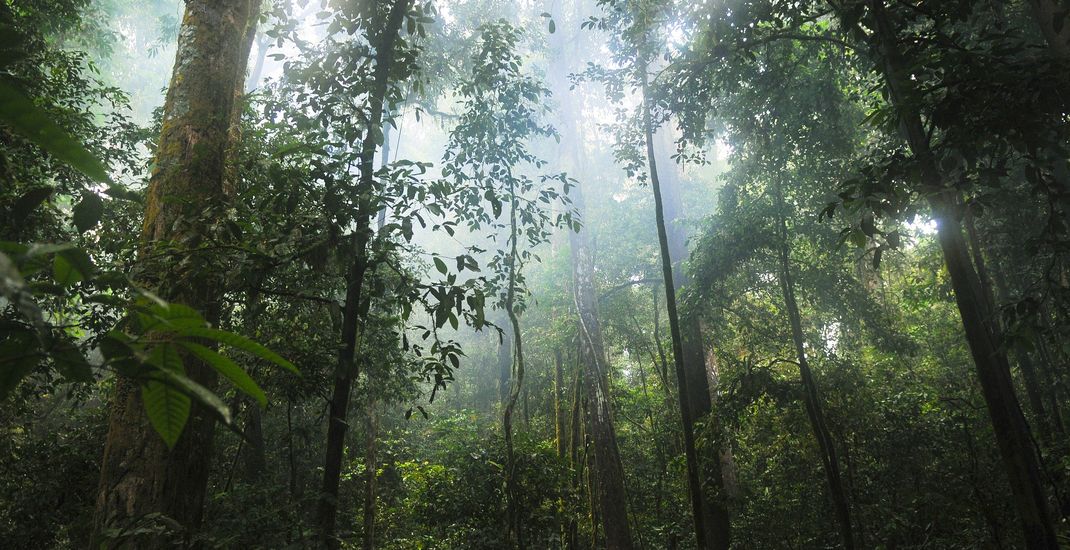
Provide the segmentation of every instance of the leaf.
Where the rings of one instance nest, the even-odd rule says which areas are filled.
[[[191,406],[191,398],[171,384],[155,380],[151,380],[142,387],[142,398],[149,421],[157,433],[162,437],[168,448],[172,448],[181,434],[188,419]]]
[[[556,30],[556,26],[554,20],[550,19],[548,23],[548,31],[550,34],[554,34]]]
[[[54,122],[46,111],[36,104],[8,81],[0,79],[0,121],[7,125],[10,129],[28,139],[56,158],[70,165],[92,179],[104,183],[110,182],[105,166],[76,139]]]
[[[6,254],[0,251],[0,295],[9,300],[24,317],[31,322],[40,335],[46,334],[47,329],[44,314],[34,300],[31,292],[21,274],[14,264]]]
[[[862,232],[867,236],[872,237],[876,232],[876,228],[873,216],[868,214],[862,217],[860,225]]]
[[[187,394],[179,389],[178,378],[185,378],[181,360],[173,345],[163,344],[153,350],[150,362],[160,369],[142,386],[142,399],[150,423],[169,448],[173,448],[183,430],[188,419],[191,407],[191,399]]]
[[[249,375],[239,365],[229,358],[209,348],[193,342],[184,341],[179,343],[183,347],[209,365],[235,385],[235,387],[252,397],[263,407],[267,405],[267,398],[263,391]]]
[[[177,331],[183,336],[206,338],[241,350],[271,362],[300,376],[300,372],[292,363],[260,344],[242,336],[222,330],[205,327],[188,327]]]
[[[104,204],[102,199],[96,194],[92,192],[87,192],[83,194],[82,199],[73,209],[73,222],[81,234],[93,228],[99,223],[103,213]]]
[[[3,340],[0,340],[0,400],[5,399],[24,377],[30,374],[39,363],[41,358],[37,345],[37,340],[30,331],[10,331]]]
[[[48,352],[57,369],[63,375],[67,382],[80,382],[87,383],[93,381],[92,368],[79,348],[67,336],[60,336],[54,339]]]
[[[448,273],[448,268],[445,263],[442,259],[438,257],[434,257],[434,262],[437,270],[444,275]]]
[[[54,189],[50,187],[37,187],[26,192],[17,199],[11,211],[12,219],[18,224],[27,218],[33,211],[50,197],[53,193]]]
[[[70,286],[84,279],[83,275],[67,260],[61,255],[57,254],[54,258],[53,265],[53,278],[58,284],[65,287]]]
[[[233,419],[229,407],[213,392],[186,376],[177,346],[169,343],[160,345],[153,349],[147,362],[157,368],[142,389],[143,401],[154,429],[163,437],[168,446],[172,447],[183,429],[190,412],[191,397],[197,400],[227,425],[231,424]]]

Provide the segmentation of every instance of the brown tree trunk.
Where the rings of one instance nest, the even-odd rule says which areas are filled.
[[[828,484],[829,492],[844,548],[849,550],[854,548],[854,541],[849,503],[843,484],[838,456],[832,436],[826,424],[819,392],[806,356],[801,316],[796,299],[793,279],[791,271],[789,235],[787,229],[785,205],[781,183],[778,181],[774,184],[778,211],[778,229],[780,233],[780,279],[782,294],[788,316],[803,387],[805,409],[817,442]]]
[[[513,365],[513,334],[511,328],[507,330],[503,330],[500,336],[498,351],[498,368],[499,372],[498,381],[498,385],[499,403],[504,407],[508,400],[510,391]],[[508,316],[504,316],[504,324],[509,321]]]
[[[413,0],[394,0],[386,23],[377,38],[376,59],[373,87],[369,100],[371,111],[366,133],[362,144],[356,228],[352,236],[354,259],[347,273],[339,358],[334,387],[329,405],[329,418],[322,489],[316,516],[316,523],[320,540],[327,548],[336,549],[341,544],[335,536],[339,481],[344,453],[349,402],[353,381],[358,377],[354,363],[359,319],[363,304],[363,282],[368,269],[368,246],[371,236],[371,218],[375,213],[372,209],[374,186],[374,161],[377,145],[373,129],[381,128],[391,69],[394,63],[398,34]]]
[[[249,0],[187,0],[180,33],[175,65],[164,108],[164,116],[154,170],[150,180],[142,234],[143,258],[151,257],[157,244],[185,243],[206,232],[214,216],[222,215],[226,197],[224,190],[225,161],[234,106],[234,91],[244,76],[247,59],[242,56],[245,35],[252,27]],[[93,524],[92,545],[98,547],[108,529],[128,527],[161,513],[189,533],[200,525],[209,471],[215,420],[204,408],[195,404],[183,434],[170,451],[148,425],[136,381],[121,377],[116,381]],[[218,320],[223,281],[200,261],[186,267],[182,262],[189,254],[178,254],[146,266],[147,282],[162,298],[199,309],[210,323]],[[186,358],[187,376],[205,387],[215,387],[215,371],[202,363]],[[162,547],[170,544],[161,537],[143,536],[124,540],[129,545],[145,548]]]
[[[999,334],[1002,329],[997,313],[997,295],[1004,299],[1009,297],[1009,289],[1000,274],[998,261],[990,273],[984,254],[984,248],[971,211],[967,206],[964,216],[964,223],[974,263],[991,316],[990,323],[994,334]],[[1052,440],[1051,428],[1035,366],[1027,351],[1023,350],[1020,345],[1013,345],[1012,350],[1017,360],[1023,383],[1040,439],[1045,445],[1050,447]]]
[[[667,153],[673,146],[669,131],[654,132],[654,154],[663,201],[669,253],[672,262],[674,293],[680,297],[691,280],[683,265],[689,255],[687,247],[688,236],[685,224],[680,178],[674,162]],[[707,531],[707,543],[714,550],[727,549],[730,542],[730,520],[725,500],[728,495],[725,482],[724,462],[727,455],[717,443],[718,437],[707,439],[706,452],[697,457],[700,466],[703,506],[703,524]],[[719,424],[711,415],[713,408],[713,395],[717,390],[715,385],[711,385],[700,321],[694,314],[685,311],[680,314],[684,372],[686,377],[687,398],[690,402],[692,426],[704,418],[717,431]]]
[[[916,92],[910,83],[909,69],[899,50],[895,30],[881,0],[869,0],[875,39],[881,55],[880,67],[890,93],[890,100],[898,112],[901,131],[915,158],[938,225],[938,238],[949,274],[969,347],[974,360],[982,391],[989,413],[1027,547],[1033,549],[1055,549],[1059,547],[1028,428],[1014,391],[1006,355],[999,345],[998,335],[992,333],[987,309],[980,282],[972,265],[956,212],[956,196],[952,187],[944,185],[944,179],[936,163],[916,102]]]
[[[688,375],[685,365],[684,337],[678,312],[672,262],[664,204],[655,154],[653,124],[650,108],[645,67],[642,74],[643,110],[642,119],[650,181],[655,199],[655,214],[658,233],[668,318],[672,342],[673,356],[678,387],[680,412],[682,424],[688,483],[697,547],[701,549],[720,549],[728,547],[730,534],[727,510],[717,510],[718,502],[705,497],[702,481],[704,468],[699,462],[695,442],[694,425],[696,420],[692,405],[692,397],[698,397],[691,391],[689,383],[693,377]],[[697,337],[692,328],[686,339],[692,340]],[[708,388],[705,402],[709,403]],[[719,460],[715,460],[716,466],[719,471]],[[706,380],[704,371],[701,379]],[[701,347],[698,357],[701,361]],[[716,481],[720,483],[719,472]]]
[[[589,402],[590,429],[594,450],[594,466],[592,473],[607,548],[623,550],[633,548],[627,514],[627,503],[623,472],[609,396],[605,351],[597,309],[597,298],[593,279],[594,267],[586,231],[570,233],[573,269],[573,292],[580,323],[581,357],[585,386]],[[584,203],[581,189],[577,187],[571,192],[574,207],[582,213]]]

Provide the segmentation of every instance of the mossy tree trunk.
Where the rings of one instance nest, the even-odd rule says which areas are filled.
[[[223,272],[204,249],[197,250],[214,223],[223,215],[226,204],[224,176],[236,91],[244,77],[247,61],[246,34],[255,29],[254,0],[187,0],[179,36],[174,70],[166,98],[160,140],[149,185],[142,232],[141,282],[167,300],[188,305],[202,312],[209,323],[218,321]],[[202,407],[195,405],[181,438],[170,451],[149,425],[140,398],[138,382],[119,377],[114,392],[93,525],[93,541],[100,541],[108,529],[128,527],[161,513],[188,533],[200,524],[210,464],[215,419]],[[215,387],[215,372],[204,364],[187,358],[186,367],[189,378],[209,388]],[[163,547],[167,543],[157,537],[125,541],[140,548]]]

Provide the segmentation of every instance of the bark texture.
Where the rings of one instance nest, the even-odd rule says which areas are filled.
[[[244,47],[246,33],[255,27],[250,0],[187,0],[179,35],[175,66],[166,98],[160,139],[149,187],[142,232],[142,258],[160,257],[144,267],[143,282],[165,299],[199,309],[210,323],[217,321],[223,282],[204,260],[189,253],[225,206],[224,175],[235,95],[245,73],[247,51]],[[174,528],[187,534],[200,525],[210,464],[215,418],[195,403],[183,434],[171,451],[149,425],[141,401],[138,382],[119,377],[113,396],[93,525],[93,546],[103,542],[108,530],[121,529],[162,516]],[[210,389],[215,386],[215,372],[202,363],[186,358],[187,376]],[[165,538],[141,536],[116,543],[141,548],[169,547]]]
[[[579,321],[584,384],[589,401],[590,432],[593,440],[594,461],[592,475],[600,513],[601,526],[605,537],[606,549],[623,550],[633,548],[627,514],[623,467],[617,441],[608,388],[605,351],[597,310],[597,300],[593,278],[594,266],[586,231],[570,233],[573,269],[573,290]],[[573,203],[580,212],[583,207],[582,191],[577,187],[573,192]]]

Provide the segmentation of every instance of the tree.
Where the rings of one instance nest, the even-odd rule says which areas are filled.
[[[172,81],[168,93],[154,171],[150,180],[142,234],[143,278],[164,299],[180,301],[204,312],[209,323],[218,318],[222,284],[202,255],[203,242],[211,239],[212,228],[225,214],[224,168],[235,94],[244,78],[247,59],[242,57],[245,35],[256,28],[250,21],[254,13],[247,0],[187,3]],[[204,501],[215,419],[203,406],[196,406],[186,430],[172,449],[152,433],[145,413],[139,405],[138,382],[121,376],[117,381],[101,473],[93,538],[99,540],[107,529],[123,529],[159,514],[190,530],[199,526]],[[215,370],[195,359],[186,367],[190,379],[209,388],[215,384]],[[165,539],[151,537],[144,544],[164,547]]]
[[[953,286],[967,340],[971,350],[1018,510],[1026,542],[1030,548],[1054,548],[1058,547],[1038,464],[1032,448],[1029,428],[1021,411],[1012,383],[1006,353],[998,344],[1000,335],[993,333],[994,325],[986,321],[993,315],[986,305],[979,278],[971,262],[966,242],[962,234],[957,212],[958,198],[938,168],[917,104],[917,94],[909,82],[909,68],[899,48],[897,34],[882,1],[874,0],[866,5],[878,62],[900,125],[900,130],[918,164],[922,185],[938,221],[938,236]]]

